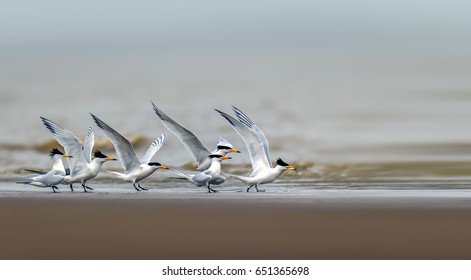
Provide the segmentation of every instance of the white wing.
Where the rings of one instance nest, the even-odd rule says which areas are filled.
[[[64,147],[65,152],[73,157],[72,159],[68,159],[69,166],[71,170],[72,175],[76,173],[79,170],[86,167],[87,163],[84,157],[82,150],[82,145],[79,139],[71,132],[65,129],[59,125],[43,117],[40,118],[46,127],[51,133],[56,140]]]
[[[148,164],[157,151],[161,148],[164,143],[166,139],[166,134],[164,133],[162,133],[161,137],[152,142],[151,146],[149,148],[141,159],[140,162],[143,164]]]
[[[270,161],[265,150],[265,146],[262,139],[260,139],[260,134],[250,127],[234,118],[223,112],[216,110],[218,112],[227,120],[241,137],[245,143],[247,147],[251,161],[253,170],[250,176],[254,176],[259,172],[272,168]]]
[[[64,176],[59,174],[58,175],[56,170],[52,170],[47,173],[46,174],[37,176],[32,178],[33,181],[39,182],[47,186],[54,186],[59,184],[64,180]]]
[[[250,118],[237,108],[234,106],[232,106],[234,112],[241,123],[242,123],[251,129],[257,136],[262,143],[263,145],[263,149],[265,153],[265,155],[269,163],[269,164],[271,168],[271,160],[269,150],[269,146],[268,141],[266,137],[262,131]]]
[[[219,140],[216,146],[216,147],[213,151],[212,153],[214,153],[218,151],[218,147],[220,146],[224,146],[232,149],[233,147],[233,146],[228,140],[221,136],[220,135]]]
[[[83,153],[85,160],[89,163],[91,163],[92,159],[92,154],[94,143],[94,134],[91,126],[89,129],[86,137],[84,141],[83,149]]]
[[[122,166],[126,174],[134,170],[140,166],[140,162],[137,157],[133,147],[129,141],[116,131],[97,117],[92,114],[91,115],[97,125],[100,129],[112,143],[114,147],[121,162]]]
[[[190,153],[194,159],[198,164],[202,164],[204,160],[206,160],[210,152],[199,140],[192,132],[186,129],[177,123],[160,110],[153,102],[151,102],[153,106],[154,110],[157,115],[161,120],[164,126],[176,136],[182,143]]]

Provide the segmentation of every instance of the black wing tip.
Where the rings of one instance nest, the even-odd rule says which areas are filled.
[[[56,131],[55,130],[53,126],[62,127],[60,126],[56,123],[44,117],[40,116],[40,118],[42,121],[42,122],[46,127],[47,128],[52,132]]]
[[[94,114],[90,113],[90,114],[92,117],[94,121],[98,127],[103,128],[103,126],[105,123],[100,119],[96,116]]]
[[[223,117],[233,126],[235,126],[235,125],[231,119],[231,117],[227,114],[217,109],[214,110],[216,111]]]
[[[236,115],[241,115],[246,116],[240,109],[233,105],[232,106],[231,105],[232,109]]]
[[[254,125],[254,122],[244,113],[241,110],[234,106],[232,106],[233,111],[239,120],[240,122],[244,124],[250,128]]]
[[[154,102],[151,101],[151,102],[153,106],[154,111],[159,118],[163,120],[165,118],[169,118],[160,108],[156,106]]]
[[[227,113],[220,111],[222,110],[215,109],[214,110],[223,116],[227,116],[229,114],[225,114]]]
[[[157,105],[151,100],[150,99],[151,105],[152,103],[153,108],[156,113],[161,111],[159,107],[157,107]]]
[[[43,123],[54,123],[52,121],[45,117],[41,116],[40,115],[40,119],[41,119]]]
[[[58,124],[51,120],[45,117],[40,116],[40,118],[45,125],[49,125],[54,124],[54,125],[59,126]]]
[[[155,111],[156,108],[157,110],[158,108],[152,100],[150,100],[151,103]]]

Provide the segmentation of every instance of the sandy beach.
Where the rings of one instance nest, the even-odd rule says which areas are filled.
[[[216,194],[206,194],[204,190],[190,187],[172,188],[173,183],[151,185],[148,192],[137,193],[124,184],[97,184],[94,193],[69,192],[66,188],[62,188],[60,193],[54,194],[46,190],[24,187],[18,192],[18,186],[3,182],[0,186],[0,222],[2,226],[0,233],[0,259],[467,259],[471,258],[471,222],[471,191],[458,186],[452,189],[427,188],[426,186],[385,188],[372,187],[363,189],[347,188],[322,188],[305,185],[294,186],[276,185],[268,187],[265,193],[240,193],[241,187],[226,187]]]

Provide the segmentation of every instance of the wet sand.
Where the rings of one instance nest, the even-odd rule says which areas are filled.
[[[199,189],[180,189],[152,186],[149,192],[138,194],[125,185],[97,185],[95,194],[69,193],[65,187],[60,194],[52,194],[45,190],[25,187],[23,191],[14,191],[16,185],[0,183],[0,225],[0,259],[471,259],[471,192],[466,189],[437,190],[433,189],[338,189],[299,187],[267,187],[266,193],[251,193],[237,192],[240,187],[226,188],[217,194],[210,195]]]

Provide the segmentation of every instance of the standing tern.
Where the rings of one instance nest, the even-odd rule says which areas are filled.
[[[155,112],[160,119],[163,125],[178,138],[190,153],[198,165],[197,170],[199,171],[203,171],[207,169],[211,166],[212,160],[208,156],[212,154],[217,154],[224,156],[228,153],[240,153],[240,150],[234,149],[232,144],[223,137],[220,137],[215,151],[210,152],[192,132],[185,128],[180,125],[168,116],[161,110],[151,101]],[[220,184],[226,181],[219,178]],[[217,184],[216,180],[213,184]]]
[[[262,131],[250,118],[237,108],[233,106],[233,110],[238,120],[223,112],[216,110],[219,113],[229,122],[234,129],[241,137],[245,143],[249,152],[252,166],[252,173],[248,176],[243,176],[231,175],[249,185],[247,192],[253,187],[259,192],[258,185],[270,183],[276,180],[285,170],[289,169],[297,171],[295,167],[288,164],[279,158],[278,159],[275,167],[272,167],[270,158],[268,141]]]
[[[230,157],[224,155],[224,156],[217,154],[212,154],[207,157],[212,161],[210,167],[204,171],[193,175],[188,175],[173,169],[169,169],[174,173],[179,176],[188,180],[194,184],[199,187],[203,187],[204,186],[208,188],[208,193],[214,192],[214,193],[218,192],[210,187],[211,181],[216,178],[220,178],[221,168],[221,161],[231,159]]]
[[[27,178],[26,181],[21,181],[16,183],[23,184],[29,184],[38,187],[46,188],[47,187],[51,187],[54,193],[56,193],[57,185],[62,183],[66,174],[62,160],[62,158],[71,158],[72,156],[65,154],[55,148],[51,150],[50,155],[54,163],[52,168],[49,172],[31,177]]]
[[[91,114],[92,118],[100,129],[112,143],[124,170],[124,173],[116,172],[110,172],[127,182],[132,182],[134,187],[137,191],[148,190],[140,186],[139,182],[143,179],[149,176],[158,169],[167,169],[169,168],[157,162],[150,162],[151,159],[162,146],[167,136],[163,133],[159,138],[154,141],[141,159],[139,160],[131,143],[120,134],[93,114]]]
[[[82,149],[82,144],[78,138],[72,133],[54,122],[43,117],[41,117],[42,122],[51,133],[54,138],[63,146],[66,153],[73,156],[72,160],[69,160],[70,174],[65,177],[64,182],[70,185],[71,191],[73,191],[73,183],[77,183],[80,182],[86,193],[87,189],[92,190],[94,189],[85,185],[87,181],[96,177],[104,162],[113,160],[117,160],[107,156],[99,151],[95,151],[93,160],[92,157],[92,152],[94,144],[94,134],[91,126],[89,129]]]

